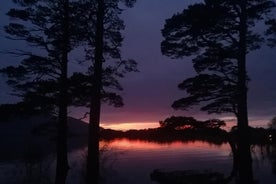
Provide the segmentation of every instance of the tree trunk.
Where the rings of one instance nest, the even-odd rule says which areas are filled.
[[[247,37],[247,0],[241,0],[240,3],[241,16],[240,19],[240,45],[239,52],[240,52],[238,64],[238,143],[237,141],[238,148],[237,155],[238,153],[239,173],[239,180],[241,184],[245,183],[249,184],[253,183],[252,162],[251,158],[250,145],[250,135],[248,123],[247,100],[247,78],[246,65],[247,43],[246,39]]]
[[[233,156],[233,165],[231,173],[229,178],[232,178],[237,176],[238,168],[238,160],[237,156],[238,156],[237,152],[237,148],[236,144],[235,135],[233,133],[229,133],[228,136],[228,142],[230,146]]]
[[[69,26],[68,8],[69,4],[68,0],[65,0],[63,6],[64,11],[63,26],[62,25],[63,31],[62,49],[61,68],[60,86],[59,101],[59,109],[58,120],[57,143],[57,158],[56,173],[55,184],[65,184],[66,182],[67,173],[69,168],[67,154],[67,117],[68,95],[68,84],[67,80],[68,60],[68,54],[69,36],[68,32]]]
[[[94,57],[95,55],[94,68],[94,73],[91,78],[92,86],[92,92],[90,104],[90,108],[89,131],[88,149],[87,162],[87,171],[86,175],[87,179],[87,184],[99,184],[99,165],[100,167],[99,160],[99,133],[100,123],[101,101],[102,79],[102,75],[103,53],[103,41],[104,29],[103,25],[104,15],[104,0],[98,0],[97,14],[96,27],[95,46],[95,50]]]

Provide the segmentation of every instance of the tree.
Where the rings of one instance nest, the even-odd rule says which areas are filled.
[[[57,167],[56,183],[65,183],[66,175],[68,169],[66,143],[66,131],[67,105],[88,106],[96,110],[99,108],[96,103],[107,102],[116,106],[123,106],[122,97],[115,93],[114,90],[123,90],[117,79],[123,77],[128,72],[137,71],[136,67],[137,63],[132,60],[122,60],[120,54],[119,48],[123,39],[119,31],[124,28],[123,22],[120,20],[119,15],[122,11],[118,6],[119,1],[111,1],[105,2],[105,8],[104,17],[99,11],[95,11],[102,1],[79,1],[70,2],[61,0],[55,2],[44,0],[40,1],[16,1],[23,9],[12,9],[8,15],[14,17],[24,22],[21,24],[17,22],[13,23],[6,27],[6,32],[11,35],[10,39],[23,40],[33,46],[41,48],[42,52],[34,53],[25,51],[11,52],[13,54],[21,56],[25,56],[20,65],[16,67],[12,66],[2,69],[1,72],[6,74],[9,78],[8,83],[13,86],[16,91],[22,98],[22,103],[26,104],[34,109],[43,109],[52,110],[57,106],[59,110],[59,122],[57,152],[58,156]],[[86,73],[75,73],[68,79],[67,74],[68,53],[77,45],[84,47],[86,52],[86,60],[92,62]],[[96,151],[90,151],[90,154],[96,156],[94,162],[89,165],[99,167],[95,160],[98,160],[98,128],[97,122],[93,128],[94,133],[89,134],[97,140],[93,144]],[[117,60],[113,66],[109,64],[104,67],[99,67],[102,63],[104,54],[106,63],[109,57]],[[127,6],[132,6],[133,1],[124,1]],[[97,112],[94,111],[92,116],[97,116]],[[104,36],[104,44],[100,43]],[[98,174],[96,174],[96,179],[98,182]],[[105,22],[100,21],[103,17]],[[91,171],[99,171],[92,169]],[[104,31],[101,28],[103,25]]]
[[[212,119],[204,121],[201,123],[201,122],[199,123],[200,127],[206,128],[217,129],[222,128],[220,127],[226,126],[225,122],[221,120],[217,119]]]
[[[161,44],[161,50],[163,54],[175,58],[196,55],[193,59],[194,67],[198,75],[195,77],[187,79],[179,85],[180,89],[186,90],[189,96],[175,102],[172,107],[176,108],[185,109],[193,105],[206,101],[202,109],[211,113],[234,112],[237,116],[238,93],[237,89],[238,81],[238,74],[239,46],[240,26],[239,19],[240,19],[238,10],[240,5],[233,1],[224,1],[205,1],[205,3],[198,3],[190,6],[181,13],[175,15],[170,19],[168,19],[162,32],[165,39]],[[269,1],[260,1],[255,4],[251,0],[248,6],[249,16],[248,24],[250,28],[254,27],[254,23],[262,17],[262,12],[267,12],[273,3]],[[249,40],[247,44],[247,50],[250,51],[259,48],[262,41],[261,36],[249,30],[247,37]],[[245,83],[249,79],[245,76]],[[254,12],[255,9],[259,12]]]
[[[185,56],[194,56],[193,61],[195,66],[199,62],[204,62],[205,66],[205,71],[208,77],[209,81],[203,80],[201,75],[188,81],[184,81],[181,87],[193,94],[190,97],[182,99],[174,104],[175,107],[181,107],[183,101],[184,107],[188,105],[193,105],[203,101],[213,100],[211,104],[211,112],[221,112],[225,111],[236,112],[239,132],[238,133],[238,149],[240,165],[239,173],[240,173],[240,183],[252,183],[252,173],[249,139],[247,105],[247,86],[246,57],[249,52],[258,49],[263,41],[262,36],[254,31],[255,24],[262,20],[271,10],[275,5],[274,1],[266,0],[245,0],[241,1],[223,0],[206,0],[202,3],[198,3],[191,5],[181,13],[176,14],[171,18],[167,20],[162,33],[165,39],[161,44],[161,50],[163,54],[175,58],[179,58]],[[219,75],[224,83],[221,83],[217,76],[208,76],[211,74],[215,72],[223,73],[217,66],[221,64],[224,72],[229,61],[231,63],[230,74],[231,78],[225,80],[225,75]],[[233,95],[235,100],[229,104],[233,103],[233,108],[228,108],[229,97]],[[234,85],[230,94],[224,90],[229,85]],[[222,104],[223,109],[218,109],[212,110],[215,104],[215,108]],[[214,89],[215,84],[219,84],[219,89]],[[197,85],[198,78],[200,78],[200,85]],[[229,79],[235,82],[229,83]],[[222,97],[227,94],[226,98]],[[205,84],[210,81],[210,84]],[[210,58],[205,56],[211,56]],[[209,110],[210,108],[204,108]]]
[[[163,121],[160,121],[159,123],[161,128],[164,128],[172,130],[178,129],[182,129],[189,128],[193,126],[197,123],[197,120],[192,117],[175,116],[171,116],[173,117],[167,118]]]
[[[99,181],[99,128],[101,109],[101,101],[103,98],[102,94],[104,82],[104,73],[114,74],[118,77],[123,77],[122,73],[115,71],[122,65],[124,65],[127,72],[135,70],[136,64],[133,60],[122,60],[120,52],[121,43],[123,39],[120,32],[125,27],[119,16],[122,12],[122,9],[118,7],[121,1],[128,7],[132,7],[135,0],[101,0],[87,1],[89,0],[83,2],[83,7],[87,10],[81,9],[82,12],[87,12],[81,16],[81,21],[85,23],[81,33],[84,41],[86,41],[86,60],[90,61],[89,73],[91,87],[89,91],[91,92],[89,103],[90,108],[88,149],[87,164],[87,172],[86,176],[88,184],[97,184]],[[110,64],[111,60],[115,65]]]
[[[206,111],[209,113],[227,113],[231,112],[237,115],[237,103],[235,99],[236,95],[235,84],[237,83],[233,80],[229,81],[224,77],[217,74],[199,74],[196,76],[191,78],[185,79],[182,83],[178,85],[179,89],[186,91],[190,96],[182,98],[174,102],[171,106],[175,109],[181,109],[186,110],[193,105],[198,105],[199,103],[206,102],[201,108],[202,111]]]
[[[33,51],[19,50],[10,53],[20,56],[24,58],[18,67],[11,66],[1,70],[3,73],[7,74],[10,79],[8,83],[13,86],[16,91],[22,98],[23,103],[35,109],[43,109],[52,110],[56,106],[58,110],[57,139],[57,162],[55,183],[61,184],[66,182],[66,178],[68,169],[67,146],[67,117],[68,95],[68,84],[67,80],[68,70],[68,54],[74,46],[70,29],[73,28],[70,21],[71,14],[69,9],[73,10],[68,0],[60,0],[56,1],[44,0],[35,0],[31,1],[23,0],[13,0],[19,6],[8,11],[7,16],[17,19],[4,28],[6,32],[11,40],[22,40],[26,42],[31,46],[37,49]]]
[[[276,117],[273,117],[268,124],[268,127],[271,129],[276,129]]]
[[[221,128],[219,127],[225,126],[225,122],[221,120],[217,119],[212,119],[204,121],[199,121],[195,119],[192,117],[174,116],[167,118],[163,121],[160,121],[159,123],[161,128],[169,129],[170,130],[189,129],[196,129],[194,130],[203,129],[208,129],[206,128],[214,129]]]

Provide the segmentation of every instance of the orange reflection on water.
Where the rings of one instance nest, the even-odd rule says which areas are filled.
[[[100,143],[103,145],[108,145],[108,147],[111,147],[116,149],[125,150],[129,150],[133,149],[140,150],[152,150],[169,149],[178,150],[182,149],[191,150],[198,150],[196,149],[203,150],[209,150],[213,148],[215,149],[219,148],[222,152],[226,151],[228,152],[230,148],[228,144],[216,145],[205,142],[199,141],[186,141],[184,142],[180,141],[176,141],[168,143],[164,143],[152,142],[140,140],[119,139],[114,139],[116,140],[108,141],[109,142],[103,141]]]
[[[120,149],[134,149],[132,148],[139,149],[157,149],[161,146],[159,144],[145,141],[139,140],[120,139],[119,139],[115,139],[110,142],[103,142],[107,145],[113,148]]]

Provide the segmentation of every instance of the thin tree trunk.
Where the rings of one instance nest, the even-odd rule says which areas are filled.
[[[241,0],[240,3],[241,10],[240,27],[240,46],[239,50],[240,54],[238,64],[238,144],[238,150],[239,176],[239,180],[241,184],[245,184],[245,183],[249,184],[253,183],[252,162],[250,148],[250,135],[248,123],[247,100],[247,78],[246,65],[247,43],[246,39],[247,37],[247,0]]]
[[[68,84],[67,80],[68,60],[68,54],[69,36],[68,32],[69,26],[68,9],[69,4],[68,0],[65,0],[63,4],[64,11],[63,30],[62,52],[61,65],[60,89],[59,100],[59,110],[58,119],[57,152],[57,158],[56,173],[55,184],[65,184],[66,182],[67,173],[69,168],[68,162],[67,151],[67,117],[68,95]]]
[[[101,106],[101,101],[102,79],[102,74],[103,52],[103,39],[104,29],[103,25],[104,15],[104,0],[98,0],[97,17],[96,25],[95,50],[94,57],[95,55],[94,68],[94,73],[91,79],[93,87],[92,88],[92,92],[90,104],[90,108],[89,131],[88,149],[87,162],[87,184],[99,184],[99,165],[100,167],[99,160],[99,130]]]

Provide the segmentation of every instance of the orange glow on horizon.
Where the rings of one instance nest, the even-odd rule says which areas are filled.
[[[102,123],[101,125],[103,128],[117,130],[124,130],[137,129],[135,130],[144,129],[155,128],[159,127],[159,123],[155,122],[133,122],[131,123]]]
[[[125,113],[127,114],[122,115],[122,117],[118,119],[118,118],[113,119],[107,118],[101,118],[103,119],[100,124],[100,126],[107,129],[120,130],[124,131],[132,129],[139,130],[144,129],[157,128],[160,126],[158,120],[156,122],[153,117],[152,119],[150,116],[146,116],[146,119],[149,119],[145,121],[145,116],[142,120],[139,116],[137,119],[135,114],[129,114]],[[232,127],[237,125],[237,121],[235,117],[233,116],[222,116],[220,117],[213,117],[209,118],[210,119],[219,119],[225,121],[226,125],[227,126],[221,127],[221,128],[227,131],[230,131]],[[260,127],[267,128],[268,122],[269,122],[267,119],[263,118],[249,117],[249,126],[256,127]],[[82,120],[82,121],[86,123],[89,123],[88,117]],[[81,112],[77,112],[75,115],[76,117],[80,117]],[[204,120],[208,119],[208,118],[195,118],[199,120]],[[161,119],[165,119],[163,118],[158,118]]]

